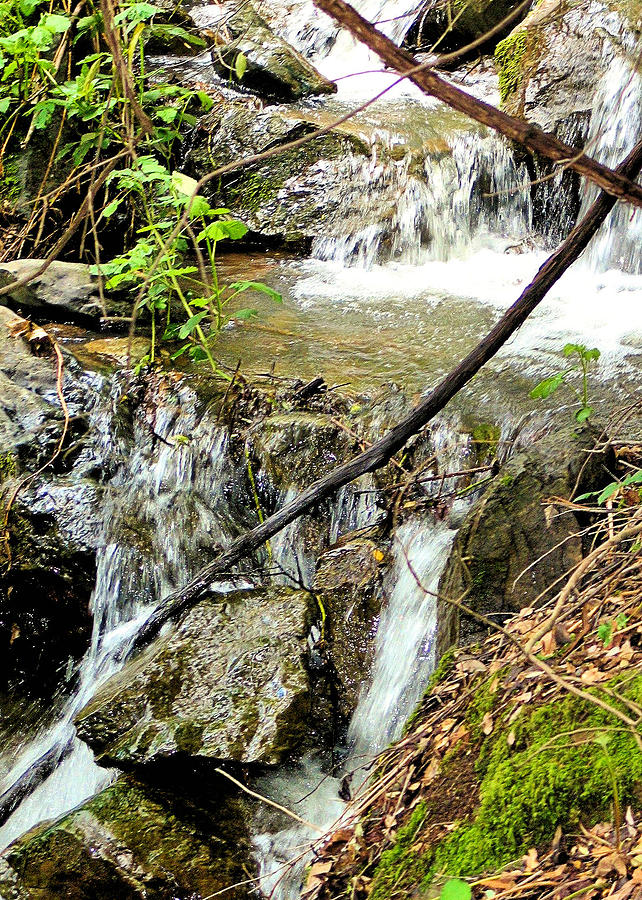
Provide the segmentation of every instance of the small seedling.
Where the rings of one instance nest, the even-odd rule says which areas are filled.
[[[545,399],[552,395],[562,384],[566,385],[575,395],[579,403],[579,408],[575,413],[575,419],[580,424],[587,421],[594,411],[588,402],[588,371],[590,363],[598,360],[601,354],[597,348],[588,348],[584,345],[570,343],[565,345],[562,351],[564,358],[573,359],[573,364],[563,371],[557,373],[539,382],[530,393],[532,399]],[[569,381],[569,377],[579,371],[581,376],[581,386],[579,390]]]

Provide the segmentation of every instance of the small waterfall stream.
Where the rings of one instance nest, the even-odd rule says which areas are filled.
[[[75,738],[74,718],[103,682],[118,670],[130,652],[137,633],[159,598],[186,581],[195,571],[203,553],[229,541],[229,509],[224,494],[229,463],[226,453],[227,432],[209,419],[199,417],[191,390],[176,386],[172,401],[157,407],[153,424],[142,417],[135,424],[133,435],[120,446],[114,439],[113,407],[121,397],[120,385],[116,385],[107,403],[99,404],[93,415],[93,430],[105,440],[105,457],[116,456],[122,460],[108,486],[103,504],[103,534],[98,554],[96,582],[92,598],[93,630],[90,647],[81,663],[77,688],[67,701],[58,722],[31,741],[11,764],[0,791],[6,793],[46,754],[56,754],[62,763],[25,799],[0,829],[0,849],[42,820],[58,816],[100,790],[113,777],[95,764],[89,747]]]

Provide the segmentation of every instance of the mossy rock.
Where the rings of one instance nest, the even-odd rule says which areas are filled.
[[[282,38],[275,34],[251,3],[246,3],[225,19],[225,26],[219,37],[219,43],[212,54],[212,64],[222,77],[234,81],[266,98],[290,101],[313,95],[332,93],[336,92],[336,85],[321,75],[307,60]],[[240,54],[245,63],[242,69],[236,66]],[[229,41],[223,42],[224,35],[229,35]]]
[[[173,632],[160,638],[109,680],[76,718],[79,735],[93,748],[100,762],[128,768],[179,756],[244,763],[275,764],[297,747],[306,734],[309,699],[309,687],[305,661],[308,631],[316,612],[309,594],[285,588],[270,588],[227,595],[223,600],[204,600],[187,613]]]
[[[0,895],[7,900],[112,900],[190,900],[225,890],[233,900],[249,896],[248,888],[242,886],[229,890],[231,885],[247,879],[250,851],[243,804],[219,791],[218,801],[207,811],[185,797],[140,783],[124,775],[99,794],[53,824],[40,826],[12,845],[0,862]]]
[[[352,129],[335,128],[330,133],[314,137],[297,148],[284,150],[279,154],[224,178],[219,183],[211,182],[205,189],[212,202],[223,203],[244,221],[255,235],[298,245],[316,236],[343,232],[346,196],[354,192],[355,215],[360,214],[363,226],[363,208],[360,184],[351,175],[352,170],[370,157],[370,146]],[[237,102],[222,110],[218,109],[202,119],[193,144],[186,156],[186,169],[197,179],[235,158],[259,153],[313,133],[320,127],[315,117],[289,107],[270,107],[259,112],[246,103]],[[368,210],[368,217],[378,221],[389,213],[393,199],[387,196]]]
[[[467,590],[466,603],[476,611],[486,614],[513,612],[543,600],[543,592],[582,558],[582,544],[578,522],[574,515],[547,517],[545,501],[552,496],[570,497],[572,493],[598,489],[611,481],[612,450],[589,454],[599,435],[590,427],[576,434],[568,430],[553,432],[511,458],[468,514],[457,536],[439,587],[440,596],[458,598]],[[453,612],[444,604],[444,614],[452,618]]]

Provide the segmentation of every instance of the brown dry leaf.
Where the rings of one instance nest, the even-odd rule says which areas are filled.
[[[553,633],[550,632],[546,635],[545,635],[541,642],[541,652],[546,656],[551,655],[557,648],[557,644]]]
[[[494,659],[491,663],[488,669],[489,675],[493,675],[503,667],[505,663],[500,659]]]
[[[352,831],[345,829],[338,829],[337,831],[333,832],[328,841],[326,846],[330,846],[334,844],[348,842],[352,837]]]
[[[486,671],[485,665],[477,659],[469,658],[465,658],[458,662],[456,668],[464,674],[473,674]]]
[[[632,880],[637,884],[642,884],[642,868],[635,868],[632,874]]]
[[[309,874],[312,876],[328,873],[331,869],[333,864],[332,860],[328,860],[315,863],[310,867]]]
[[[604,876],[614,871],[623,876],[627,875],[627,867],[625,858],[620,854],[616,852],[612,852],[607,856],[601,858],[596,868],[596,874],[599,876]]]
[[[632,856],[630,859],[631,864],[634,868],[638,869],[642,868],[642,855],[638,854],[639,855]]]
[[[517,873],[513,872],[481,880],[476,883],[479,885],[493,889],[500,890],[505,890],[514,887],[517,877],[522,873]]]
[[[620,660],[624,662],[629,662],[633,656],[634,652],[629,639],[628,639],[623,642],[620,648]]]
[[[511,747],[515,744],[516,737],[515,730],[511,729],[507,736],[507,743],[509,747]]]
[[[493,732],[494,722],[492,715],[488,711],[484,716],[481,723],[481,727],[482,731],[485,735],[489,735]]]
[[[539,861],[537,851],[535,848],[531,848],[528,852],[523,858],[524,863],[526,872],[531,872],[535,870],[539,865]]]
[[[580,675],[580,680],[585,684],[591,685],[606,680],[609,676],[599,670],[595,666],[591,666]]]

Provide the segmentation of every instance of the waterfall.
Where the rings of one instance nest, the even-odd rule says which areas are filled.
[[[326,831],[341,820],[345,807],[338,797],[342,779],[346,775],[355,790],[363,781],[375,756],[398,736],[424,691],[435,664],[437,617],[436,593],[465,503],[457,500],[444,520],[429,514],[409,518],[396,529],[393,548],[393,561],[384,586],[385,602],[377,628],[372,672],[362,691],[348,730],[349,752],[340,772],[328,773],[319,757],[310,755],[297,764],[260,780],[258,789],[267,796],[294,810],[305,820]],[[318,833],[300,824],[272,830],[268,825],[254,839],[262,894],[276,900],[295,900],[309,857],[307,849]],[[460,434],[455,422],[441,420],[431,428],[431,447],[437,459],[439,472],[461,471],[469,454],[468,439]],[[366,504],[339,496],[333,518],[337,523],[342,519],[358,528],[371,521],[375,515],[373,499]],[[425,487],[429,496],[440,491],[438,480]],[[335,535],[341,528],[335,524]]]
[[[587,143],[590,154],[600,162],[612,168],[616,167],[642,136],[642,77],[637,69],[637,57],[632,53],[616,57],[607,67],[597,88]],[[642,210],[633,211],[628,204],[618,203],[590,245],[585,259],[592,271],[601,272],[611,269],[637,274],[642,273]],[[580,219],[598,195],[598,188],[589,182],[583,199]]]
[[[352,187],[337,197],[338,217],[343,220],[346,234],[315,238],[311,254],[318,259],[365,268],[388,261],[415,266],[430,260],[443,260],[464,253],[476,243],[484,242],[484,235],[503,235],[515,243],[528,234],[531,212],[526,167],[516,165],[512,152],[506,143],[494,135],[476,131],[455,129],[438,139],[436,122],[431,136],[439,148],[424,158],[420,173],[416,173],[416,161],[410,151],[399,163],[389,159],[378,160],[376,146],[371,161],[348,161],[348,172]],[[359,219],[357,211],[359,203],[363,219],[363,206],[379,208],[385,201],[391,206],[391,216],[381,216],[378,223],[352,229]],[[355,185],[360,185],[357,203]]]
[[[93,629],[90,647],[81,663],[78,684],[55,725],[36,737],[11,761],[0,791],[3,795],[28,776],[35,763],[49,753],[61,762],[49,777],[36,787],[0,828],[0,849],[41,821],[61,815],[103,788],[113,775],[95,764],[91,750],[76,738],[73,719],[102,683],[120,668],[131,650],[136,634],[159,598],[188,580],[205,556],[230,540],[232,530],[225,489],[231,475],[229,458],[226,452],[227,432],[206,415],[199,415],[192,390],[179,383],[171,385],[173,396],[155,409],[153,421],[138,415],[130,444],[105,448],[108,453],[124,457],[108,486],[104,500],[102,538],[98,553],[96,582],[92,597]],[[122,397],[117,385],[108,404],[99,405],[92,418],[93,431],[110,444],[114,426],[112,408]]]

